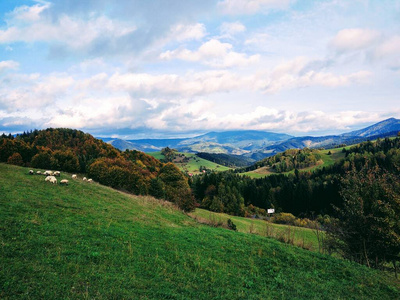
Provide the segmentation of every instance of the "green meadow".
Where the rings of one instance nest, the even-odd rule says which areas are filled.
[[[400,293],[399,282],[382,272],[286,244],[260,235],[232,231],[201,224],[177,209],[170,203],[152,198],[129,195],[98,184],[85,182],[80,179],[72,180],[70,174],[62,174],[60,179],[67,178],[70,182],[69,186],[53,185],[44,181],[44,176],[28,175],[28,169],[0,163],[0,299],[396,299]],[[238,226],[242,226],[238,220],[234,219]]]

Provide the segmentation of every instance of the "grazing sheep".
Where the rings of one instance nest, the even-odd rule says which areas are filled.
[[[34,171],[33,170],[29,170],[29,174],[32,175],[34,174]]]
[[[77,175],[75,174],[73,174],[72,177],[72,179],[77,179]]]
[[[47,176],[45,179],[45,181],[49,181],[50,183],[57,184],[57,179],[53,176]]]
[[[66,179],[64,179],[60,181],[60,185],[65,185],[63,184],[68,185],[68,182],[70,182]]]
[[[92,183],[94,181],[91,179],[86,180],[90,183]]]
[[[53,172],[48,170],[44,172],[43,175],[48,176],[53,176]]]
[[[42,172],[41,171],[37,171],[36,174],[38,175],[42,175]]]
[[[53,175],[59,177],[60,177],[61,174],[60,171],[55,171]]]
[[[82,180],[84,181],[87,181],[87,178],[85,177],[84,176]]]

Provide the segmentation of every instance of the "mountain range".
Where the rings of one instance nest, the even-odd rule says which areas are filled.
[[[145,152],[154,152],[166,147],[174,148],[182,152],[197,152],[220,153],[240,155],[258,160],[292,148],[322,148],[333,147],[345,144],[352,144],[380,137],[393,136],[397,135],[400,130],[400,119],[390,118],[359,130],[353,131],[338,135],[319,136],[319,137],[308,136],[296,137],[287,134],[250,130],[236,131],[210,132],[206,134],[191,138],[169,139],[148,139],[126,140],[110,138],[100,138],[104,141],[121,150],[129,149],[133,149]]]

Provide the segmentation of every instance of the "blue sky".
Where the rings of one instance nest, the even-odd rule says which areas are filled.
[[[251,129],[289,133],[295,135],[316,135],[341,133],[368,125],[390,117],[400,118],[400,1],[349,1],[241,0],[189,1],[185,0],[123,1],[90,0],[24,1],[0,1],[0,132],[15,133],[36,128],[65,127],[79,129],[97,136],[117,136],[123,138],[166,137],[188,136],[210,131]]]

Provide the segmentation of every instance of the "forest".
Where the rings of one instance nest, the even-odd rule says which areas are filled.
[[[253,159],[246,157],[238,155],[227,154],[221,153],[212,153],[200,152],[195,154],[197,155],[197,156],[204,159],[208,160],[221,165],[229,167],[245,167],[250,165],[255,162],[254,161]]]
[[[290,212],[297,216],[305,216],[309,217],[315,214],[333,214],[336,207],[342,207],[342,198],[339,193],[341,188],[341,179],[352,169],[359,171],[366,167],[372,168],[376,166],[398,177],[400,168],[400,138],[392,139],[379,139],[375,142],[365,142],[347,149],[343,148],[345,158],[331,166],[318,169],[312,172],[295,170],[293,174],[286,175],[276,174],[257,179],[252,179],[232,171],[217,173],[212,173],[196,176],[192,180],[191,185],[196,199],[202,207],[214,211],[237,215],[245,215],[244,207],[251,205],[264,209],[275,208],[277,212]],[[262,164],[286,161],[279,158],[268,158]],[[307,150],[303,151],[293,150],[298,152],[312,153],[316,150]],[[318,155],[312,154],[313,160],[317,159]],[[288,157],[284,155],[280,157]]]

